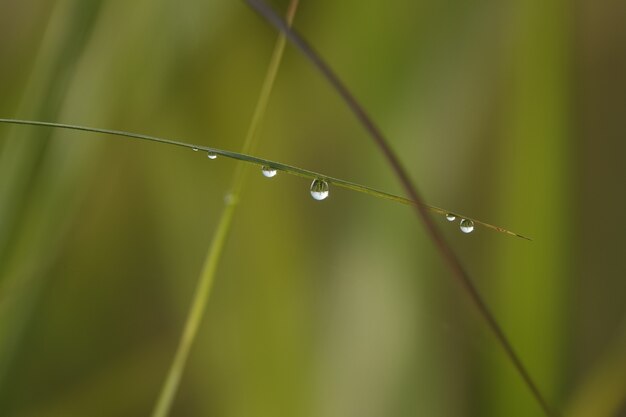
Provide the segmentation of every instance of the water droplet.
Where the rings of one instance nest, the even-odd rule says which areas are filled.
[[[262,173],[265,177],[270,178],[274,177],[277,173],[277,170],[271,167],[267,166],[263,166],[262,169]]]
[[[310,188],[311,196],[316,200],[323,200],[328,197],[329,193],[329,185],[326,181],[319,179],[315,179],[312,183]]]
[[[208,158],[213,160],[217,158],[217,154],[213,152],[208,152],[207,156]]]
[[[448,213],[447,215],[446,213],[446,219],[451,222],[455,220],[456,218],[456,216],[452,214]]]
[[[237,197],[232,193],[227,193],[224,197],[224,201],[226,205],[232,205],[237,203],[238,201]]]
[[[460,230],[465,233],[471,233],[474,229],[474,223],[472,220],[466,219],[462,219],[460,223]]]
[[[191,149],[195,152],[199,151],[198,150],[198,148],[194,147]]]

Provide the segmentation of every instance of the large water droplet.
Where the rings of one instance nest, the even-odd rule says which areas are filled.
[[[270,178],[274,177],[277,173],[277,170],[271,167],[267,166],[263,166],[262,169],[262,173],[265,177]]]
[[[447,215],[446,213],[446,219],[451,222],[455,220],[456,218],[456,216],[452,214],[448,213]]]
[[[462,219],[460,223],[460,230],[465,233],[471,233],[474,229],[474,223],[472,220],[466,219]]]
[[[315,179],[312,183],[310,188],[311,196],[316,200],[323,200],[328,197],[329,193],[329,185],[326,181],[319,179]]]
[[[207,156],[208,158],[213,160],[217,158],[217,154],[213,152],[208,152]]]

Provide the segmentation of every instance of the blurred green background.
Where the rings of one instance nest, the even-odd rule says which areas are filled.
[[[347,83],[388,136],[428,202],[533,236],[531,243],[481,229],[467,236],[440,217],[438,221],[548,400],[570,416],[626,416],[626,270],[624,169],[626,100],[626,3],[554,0],[400,1],[302,0],[294,24]],[[210,303],[172,411],[173,416],[306,416],[315,417],[444,416],[538,416],[540,409],[447,269],[409,208],[336,188],[325,202],[310,199],[307,181],[282,174],[268,181],[255,170],[250,174],[216,278]],[[149,416],[174,353],[202,264],[237,162],[167,146],[92,134],[0,125],[0,416]],[[0,2],[0,116],[53,121],[132,131],[232,150],[240,150],[277,33],[240,1],[197,1],[7,0]],[[398,193],[401,189],[372,141],[328,84],[293,47],[288,46],[261,130],[257,155]],[[272,3],[285,11],[287,0]]]

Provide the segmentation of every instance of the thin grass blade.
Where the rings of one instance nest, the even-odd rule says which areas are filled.
[[[417,188],[387,139],[361,104],[325,61],[316,53],[314,49],[262,0],[244,0],[251,8],[288,38],[319,71],[333,87],[363,126],[380,150],[400,182],[411,201],[415,202],[416,214],[423,224],[430,237],[440,254],[468,295],[518,373],[546,416],[556,416],[560,414],[549,405],[515,350],[477,288],[469,274],[430,216],[431,208],[424,203]]]
[[[153,411],[153,417],[166,417],[169,413],[183,373],[191,347],[194,342],[210,296],[218,265],[227,239],[230,232],[232,221],[239,198],[244,185],[246,168],[248,164],[239,163],[235,173],[232,186],[211,244],[208,250],[184,328],[176,353]],[[253,115],[246,136],[243,147],[243,152],[247,154],[254,145],[260,123],[262,119],[281,63],[286,41],[284,35],[279,34]],[[291,24],[297,8],[298,0],[291,0],[287,15],[287,21]],[[213,150],[214,153],[226,156],[223,151]]]
[[[40,121],[0,118],[0,123],[47,127],[89,132],[111,135],[160,143],[164,144],[209,152],[228,158],[259,166],[268,166],[289,174],[312,180],[321,178],[330,184],[343,188],[399,203],[416,207],[420,204],[432,213],[442,216],[451,214],[459,218],[471,220],[476,224],[497,232],[527,240],[533,240],[526,236],[492,224],[465,215],[458,212],[417,202],[413,200],[356,183],[299,167],[246,154],[210,147],[147,135],[123,131],[98,128],[69,124]]]

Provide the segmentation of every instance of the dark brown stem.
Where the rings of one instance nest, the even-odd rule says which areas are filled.
[[[469,275],[452,249],[436,226],[430,216],[428,208],[423,201],[419,193],[399,159],[380,130],[357,100],[327,64],[299,34],[288,26],[284,20],[277,14],[262,0],[244,0],[248,5],[284,34],[319,70],[340,95],[362,124],[378,146],[392,168],[410,199],[416,203],[415,208],[433,242],[459,282],[465,290],[483,318],[536,400],[548,417],[555,417],[560,414],[550,407],[531,377],[492,313],[483,299]]]

